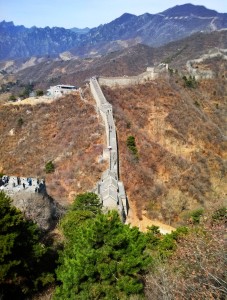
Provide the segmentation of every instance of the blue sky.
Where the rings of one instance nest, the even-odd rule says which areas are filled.
[[[227,0],[193,0],[189,1],[175,0],[105,0],[0,0],[0,20],[12,21],[17,25],[23,25],[27,27],[38,26],[36,27],[55,26],[69,28],[76,27],[81,28],[88,27],[92,28],[109,22],[120,16],[126,12],[131,13],[136,15],[140,15],[147,12],[153,14],[160,12],[176,5],[184,4],[189,2],[196,5],[203,5],[208,8],[213,9],[219,12],[227,12]]]

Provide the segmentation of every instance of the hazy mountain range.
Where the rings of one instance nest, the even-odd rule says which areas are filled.
[[[35,27],[27,28],[23,26],[15,26],[12,22],[0,21],[0,60],[23,58],[34,56],[58,56],[61,52],[70,51],[74,56],[83,57],[91,57],[118,50],[140,43],[155,47],[157,47],[188,36],[196,32],[209,32],[222,29],[227,27],[227,13],[219,13],[213,10],[208,9],[203,6],[197,6],[190,4],[186,4],[171,8],[157,14],[152,14],[146,13],[142,15],[138,16],[126,13],[109,23],[91,29],[87,28],[81,29],[75,28],[67,29],[56,27],[51,28],[47,27],[43,28],[39,28]]]

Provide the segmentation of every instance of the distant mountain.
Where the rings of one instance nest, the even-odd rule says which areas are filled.
[[[15,26],[13,22],[8,22],[2,21],[0,24],[0,59],[8,59],[23,58],[33,56],[42,56],[49,55],[54,56],[73,47],[77,44],[80,39],[80,35],[76,33],[66,29],[57,27],[49,28],[51,27],[39,28],[36,27],[26,28],[23,26]]]
[[[186,5],[176,6],[161,13],[153,15],[148,13],[138,16],[127,14],[122,15],[121,17],[109,23],[90,30],[86,37],[86,42],[93,46],[101,42],[109,42],[115,40],[125,40],[134,39],[135,43],[142,43],[156,47],[167,43],[190,35],[193,33],[200,31],[210,32],[216,30],[227,27],[227,14],[220,14],[213,10],[209,10],[202,6],[195,6],[191,4],[184,4]]]
[[[196,33],[181,40],[175,41],[157,48],[150,47],[146,45],[139,44],[122,50],[109,53],[100,57],[94,58],[78,59],[73,57],[69,60],[63,60],[59,58],[51,58],[45,57],[39,58],[33,57],[29,59],[22,59],[15,61],[5,61],[0,62],[0,85],[11,88],[13,82],[18,82],[11,91],[17,93],[22,90],[20,86],[28,84],[32,80],[37,88],[47,89],[51,85],[56,85],[60,83],[81,86],[85,80],[95,75],[100,76],[111,76],[136,75],[143,72],[149,66],[157,65],[161,62],[167,62],[172,69],[185,70],[187,60],[192,60],[217,49],[227,49],[227,30],[222,30],[209,33]],[[8,82],[7,86],[3,84]]]
[[[214,10],[207,9],[206,7],[197,5],[198,6],[193,5],[188,3],[188,4],[174,6],[173,8],[170,8],[161,13],[170,17],[174,17],[189,16],[195,16],[200,17],[198,16],[208,17],[212,17],[220,15],[219,13],[218,13]]]
[[[90,28],[87,27],[82,29],[75,27],[73,28],[70,29],[70,30],[78,34],[85,34],[89,32]]]
[[[152,46],[157,47],[188,36],[196,32],[209,32],[225,28],[227,28],[227,13],[219,13],[213,10],[209,10],[203,6],[196,6],[188,3],[184,5],[176,6],[154,15],[148,13],[138,16],[126,13],[109,23],[89,30],[85,28],[85,32],[77,29],[73,30],[55,27],[53,28],[41,28],[33,27],[28,29],[23,26],[16,26],[11,22],[0,22],[0,60],[8,59],[29,57],[34,55],[39,56],[48,55],[55,56],[62,52],[70,50],[73,54],[79,57],[98,56],[110,52],[118,50],[140,43]]]

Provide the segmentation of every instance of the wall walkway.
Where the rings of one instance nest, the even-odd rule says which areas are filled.
[[[90,86],[91,92],[97,104],[97,107],[101,115],[105,125],[106,136],[107,140],[107,146],[104,152],[109,161],[109,167],[103,174],[101,179],[97,185],[97,192],[100,196],[104,209],[108,210],[113,209],[118,209],[120,216],[124,222],[128,213],[128,203],[123,183],[119,179],[119,172],[118,168],[119,162],[117,143],[116,129],[113,117],[112,109],[112,105],[108,102],[103,94],[98,82],[96,78],[94,77],[90,79]]]

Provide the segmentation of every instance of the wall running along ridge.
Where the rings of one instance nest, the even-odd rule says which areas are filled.
[[[102,85],[108,86],[112,88],[120,86],[122,87],[124,86],[128,86],[145,83],[145,82],[157,79],[160,75],[160,73],[165,73],[168,69],[168,64],[159,64],[158,66],[154,67],[148,67],[145,72],[142,73],[136,76],[132,76],[114,77],[99,77],[98,80],[99,84]]]
[[[222,58],[223,60],[227,60],[227,54],[226,56],[227,50],[227,49],[215,49],[215,52],[213,53],[205,54],[200,57],[200,58],[188,61],[187,60],[186,67],[191,76],[194,76],[196,80],[207,79],[212,79],[214,76],[214,72],[213,72],[210,70],[201,70],[198,68],[196,68],[196,65],[204,62],[204,61],[218,57]]]
[[[119,162],[116,131],[112,110],[112,105],[108,102],[103,94],[98,82],[96,78],[94,77],[90,79],[90,86],[91,92],[95,100],[100,114],[104,122],[107,142],[107,146],[104,152],[109,161],[109,167],[103,174],[100,181],[98,182],[96,192],[100,196],[103,206],[105,212],[106,211],[114,209],[119,211],[119,214],[123,222],[124,222],[128,213],[128,202],[123,183],[119,179]]]

